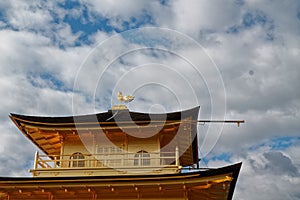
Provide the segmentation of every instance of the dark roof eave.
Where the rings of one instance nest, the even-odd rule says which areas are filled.
[[[11,118],[15,118],[17,122],[22,121],[29,123],[41,123],[49,125],[70,124],[78,123],[99,122],[122,122],[131,121],[140,122],[142,121],[149,122],[153,120],[180,120],[183,118],[191,116],[195,120],[197,119],[200,106],[198,106],[187,110],[176,112],[167,113],[159,114],[143,113],[135,112],[131,112],[127,110],[118,110],[114,111],[110,110],[106,112],[95,114],[82,115],[74,116],[54,117],[32,116],[10,113]]]
[[[242,163],[238,163],[220,168],[208,169],[204,171],[203,170],[199,171],[182,173],[178,174],[154,174],[132,175],[110,176],[82,176],[74,177],[72,176],[68,177],[62,176],[64,177],[0,177],[0,184],[3,184],[3,182],[10,183],[24,182],[30,183],[28,182],[37,183],[47,181],[47,180],[52,181],[56,180],[62,183],[67,182],[76,182],[80,181],[81,183],[86,182],[91,182],[98,181],[102,182],[109,181],[133,181],[130,179],[141,180],[164,180],[164,179],[168,180],[173,178],[177,179],[192,178],[199,178],[199,177],[203,178],[211,176],[220,175],[229,173],[233,173],[233,179],[232,184],[235,180],[234,186],[235,186],[239,173]]]

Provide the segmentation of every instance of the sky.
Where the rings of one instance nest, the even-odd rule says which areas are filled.
[[[243,162],[233,199],[269,199],[278,200],[300,199],[300,62],[300,2],[296,0],[215,0],[205,1],[163,0],[157,1],[129,0],[124,2],[108,0],[96,0],[48,1],[44,0],[26,1],[11,0],[0,2],[0,135],[0,176],[30,176],[28,169],[32,168],[34,153],[37,148],[24,137],[9,119],[9,113],[16,113],[43,116],[61,116],[103,112],[118,104],[117,91],[135,95],[135,100],[127,105],[130,110],[140,112],[171,112],[201,106],[199,119],[239,119],[246,121],[239,128],[234,124],[198,124],[198,134],[202,167],[218,167]]]

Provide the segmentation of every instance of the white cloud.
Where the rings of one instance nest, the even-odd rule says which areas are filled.
[[[27,170],[32,159],[35,148],[19,133],[7,117],[10,111],[38,115],[72,115],[72,97],[76,99],[77,113],[94,112],[94,102],[87,102],[85,97],[93,97],[93,92],[97,92],[96,110],[104,110],[109,108],[113,90],[123,89],[127,93],[147,81],[160,82],[168,88],[146,87],[137,91],[136,101],[128,106],[137,111],[145,111],[155,103],[168,104],[167,110],[171,111],[177,106],[170,91],[175,91],[176,95],[184,97],[181,103],[187,108],[191,103],[185,80],[179,81],[181,74],[194,87],[201,106],[201,118],[209,118],[211,109],[209,94],[222,96],[222,89],[214,87],[209,92],[205,84],[205,79],[214,86],[216,76],[207,73],[203,79],[182,59],[163,51],[138,51],[118,57],[105,73],[106,77],[101,80],[102,87],[98,79],[105,66],[119,53],[129,49],[141,47],[143,44],[130,44],[130,40],[119,37],[108,45],[101,46],[99,53],[86,60],[98,43],[115,34],[114,29],[107,33],[100,27],[91,34],[83,30],[73,34],[72,25],[62,21],[67,14],[87,24],[92,24],[101,17],[109,18],[106,25],[124,29],[123,22],[129,22],[128,27],[134,27],[139,22],[148,21],[140,26],[148,26],[149,20],[158,26],[174,29],[190,36],[202,45],[219,67],[226,88],[227,102],[227,119],[245,119],[247,123],[238,128],[232,125],[225,125],[219,140],[217,131],[222,127],[214,124],[210,128],[212,134],[208,134],[208,126],[199,127],[200,144],[205,141],[202,148],[204,154],[217,156],[227,151],[234,156],[228,161],[215,160],[208,162],[209,166],[222,166],[233,162],[244,161],[243,166],[236,190],[235,199],[293,199],[300,198],[297,188],[299,184],[299,175],[295,171],[300,165],[299,142],[284,150],[260,149],[249,152],[244,150],[262,141],[279,136],[299,136],[300,94],[297,87],[300,83],[299,58],[299,20],[297,16],[300,6],[297,1],[245,1],[239,4],[234,1],[195,1],[187,2],[179,0],[162,5],[157,1],[131,1],[124,3],[109,1],[95,1],[91,2],[81,1],[81,6],[68,10],[58,6],[59,2],[45,1],[26,2],[22,1],[0,2],[0,9],[2,13],[0,25],[0,95],[0,118],[2,122],[0,126],[2,141],[0,146],[1,162],[6,163],[0,170],[0,174],[7,176],[28,175]],[[190,46],[178,50],[184,44],[177,40],[177,52],[196,62],[203,73],[208,71],[206,59]],[[254,19],[257,14],[264,18],[247,26],[243,23],[245,13],[253,13]],[[90,45],[84,45],[80,38],[85,33]],[[77,93],[72,92],[77,73],[80,82],[76,85]],[[82,14],[85,5],[87,9],[87,17],[83,19]],[[170,67],[173,71],[163,67],[151,72],[158,65]],[[236,31],[228,32],[230,27],[236,27]],[[89,63],[88,67],[80,71],[81,67]],[[135,71],[135,66],[144,66],[139,69]],[[145,15],[149,15],[150,19],[144,19]],[[167,44],[162,44],[155,47],[163,47]],[[214,107],[222,108],[221,104]]]
[[[10,121],[6,121],[2,120],[0,128],[2,140],[0,142],[0,163],[1,161],[0,170],[0,176],[29,176],[30,174],[28,173],[26,168],[33,167],[33,160],[35,148],[33,146],[25,137],[21,135]],[[1,120],[3,117],[1,115]],[[8,118],[8,115],[5,116]]]
[[[174,14],[173,27],[187,33],[193,34],[197,35],[201,29],[209,29],[215,31],[222,30],[224,27],[233,25],[238,19],[240,12],[239,6],[233,2],[235,1],[217,1],[219,0],[213,1],[201,1],[193,0],[188,3],[183,0],[172,1],[172,9]]]
[[[292,162],[299,157],[297,156],[295,157],[289,154],[290,149],[282,151],[271,151],[267,148],[262,148],[254,151],[250,151],[243,157],[236,157],[232,160],[237,161],[243,161],[243,164],[238,181],[237,186],[235,193],[235,199],[294,199],[298,199],[300,196],[299,190],[297,189],[300,182],[299,163]],[[299,152],[299,147],[291,147],[294,149],[298,149]]]
[[[122,3],[114,1],[106,0],[98,0],[94,1],[89,1],[85,3],[92,5],[91,6],[90,8],[97,12],[101,15],[105,17],[113,19],[120,18],[126,21],[131,17],[140,15],[147,6],[149,3],[148,1],[132,0],[127,1]]]
[[[15,6],[9,10],[13,12],[7,12],[7,18],[9,19],[9,23],[14,27],[21,29],[33,28],[39,30],[39,29],[43,29],[43,27],[51,22],[52,18],[48,10],[38,8],[43,5],[30,5],[29,6],[27,2],[17,1],[19,2],[13,2],[11,5]]]

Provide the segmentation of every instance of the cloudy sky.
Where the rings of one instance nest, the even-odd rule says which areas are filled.
[[[0,176],[30,176],[27,170],[32,167],[32,161],[36,147],[26,140],[8,118],[9,112],[34,115],[57,116],[100,112],[108,110],[111,106],[118,103],[116,97],[119,90],[137,97],[128,106],[130,110],[144,112],[160,112],[181,110],[201,105],[199,119],[242,119],[247,122],[239,127],[233,124],[199,124],[198,128],[199,134],[200,152],[202,156],[201,167],[218,167],[239,162],[244,162],[233,199],[300,199],[300,67],[300,2],[296,0],[232,0],[226,1],[216,0],[204,1],[165,0],[155,1],[129,0],[125,2],[105,0],[88,1],[84,0],[64,1],[25,1],[11,0],[0,2],[0,135]]]

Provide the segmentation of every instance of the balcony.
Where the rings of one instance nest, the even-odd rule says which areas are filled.
[[[78,153],[70,155],[40,155],[36,151],[34,166],[30,172],[35,176],[99,176],[124,175],[148,174],[173,173],[179,173],[181,168],[179,161],[179,155],[178,150],[173,152],[161,152],[149,153],[145,152],[131,153],[117,153],[109,154],[105,153],[97,154],[82,154]]]

